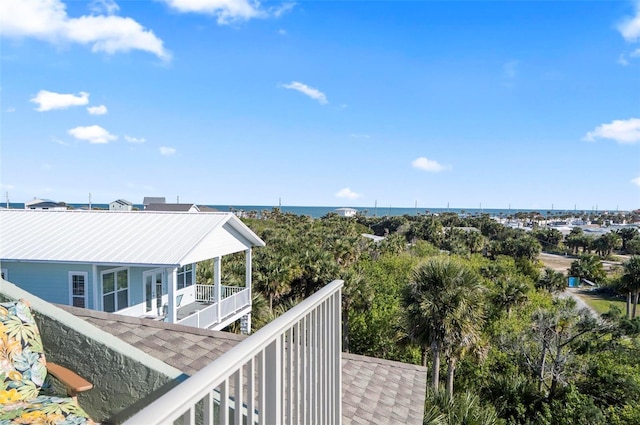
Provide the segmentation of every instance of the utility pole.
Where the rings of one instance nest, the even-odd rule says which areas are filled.
[[[91,193],[89,193],[89,211],[93,210],[92,209]]]

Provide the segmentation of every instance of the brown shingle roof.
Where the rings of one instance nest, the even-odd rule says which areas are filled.
[[[342,403],[343,424],[408,424],[422,425],[423,418],[427,371],[424,367],[393,361],[358,355],[342,353],[342,364],[343,398]],[[226,332],[201,329],[147,319],[137,318],[60,305],[60,307],[191,376],[247,337]]]

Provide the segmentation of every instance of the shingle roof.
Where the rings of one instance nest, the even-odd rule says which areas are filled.
[[[365,356],[343,353],[342,358],[343,369],[342,374],[343,387],[342,394],[343,424],[379,424],[390,425],[397,424],[422,425],[427,373],[426,368],[419,366]],[[145,319],[131,317],[60,305],[64,309],[103,330],[142,350],[189,375],[190,376],[248,337],[225,332],[201,329]]]
[[[250,246],[265,246],[264,242],[232,213],[176,213],[125,211],[64,211],[4,210],[0,213],[0,229],[2,236],[0,247],[0,259],[7,260],[102,264],[137,264],[167,266],[183,265],[240,251]]]
[[[199,209],[195,204],[173,203],[151,203],[151,204],[146,205],[145,211],[154,211],[177,212],[185,212],[189,211],[193,208]]]
[[[145,206],[149,204],[158,203],[162,203],[166,202],[165,197],[144,197],[143,200],[143,205]]]

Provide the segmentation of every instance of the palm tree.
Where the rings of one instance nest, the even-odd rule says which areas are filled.
[[[624,273],[621,279],[623,286],[628,292],[628,304],[633,293],[633,311],[629,317],[629,304],[627,307],[627,317],[632,319],[636,317],[638,303],[640,296],[640,256],[633,256],[623,264]]]
[[[436,391],[439,386],[439,370],[442,353],[448,357],[449,375],[447,390],[452,396],[453,390],[453,376],[457,359],[465,352],[464,348],[472,346],[477,341],[483,315],[482,306],[484,288],[481,283],[481,278],[467,265],[451,257],[433,257],[414,269],[412,282],[408,283],[403,292],[402,304],[404,308],[404,325],[409,339],[420,346],[424,351],[428,347],[431,351],[433,360],[432,369],[432,386]]]
[[[631,240],[637,235],[640,233],[637,228],[628,227],[626,228],[622,228],[617,230],[618,235],[621,237],[622,243],[622,249],[625,253],[627,250],[627,242]]]
[[[527,301],[530,288],[528,284],[521,279],[515,279],[509,276],[496,280],[496,288],[493,297],[493,303],[503,309],[507,311],[507,316],[511,317],[512,310],[514,306],[521,305]]]
[[[603,281],[607,276],[601,261],[597,256],[588,254],[583,254],[576,260],[572,262],[569,271],[569,275],[590,280],[596,282]]]
[[[348,270],[344,276],[344,284],[342,292],[342,320],[343,352],[349,353],[349,315],[352,310],[360,312],[370,308],[374,297],[373,288],[364,276],[362,272],[358,270]]]
[[[564,273],[556,271],[549,267],[544,268],[544,274],[540,277],[536,285],[539,288],[545,289],[552,293],[561,291],[565,289],[567,285],[567,280]]]

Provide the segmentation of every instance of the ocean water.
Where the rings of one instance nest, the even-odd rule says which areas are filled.
[[[454,208],[420,208],[398,207],[352,207],[359,213],[369,217],[380,216],[398,216],[407,215],[412,216],[430,214],[455,213],[463,215],[477,215],[488,214],[491,216],[505,216],[513,215],[519,212],[538,212],[544,216],[568,213],[577,214],[584,214],[589,212],[577,210],[578,211],[568,211],[562,210],[546,211],[530,209],[508,209]],[[308,215],[315,218],[321,217],[331,212],[336,212],[337,206],[328,207],[324,206],[280,206],[281,211],[291,213],[298,215]],[[219,211],[242,211],[246,212],[255,211],[259,213],[264,210],[271,211],[275,206],[258,206],[208,205],[209,207],[217,209]]]
[[[538,212],[543,216],[569,213],[580,215],[601,212],[599,211],[569,210],[552,210],[516,209],[468,208],[434,208],[386,207],[373,206],[368,208],[362,207],[352,207],[359,212],[369,217],[380,216],[391,216],[437,214],[449,212],[465,215],[477,215],[488,214],[492,216],[502,216],[506,217],[521,212]],[[282,212],[310,216],[314,218],[319,218],[336,211],[339,206],[283,206],[279,207]],[[254,205],[204,205],[221,212],[241,211],[246,212],[257,212],[259,216],[262,211],[270,211],[278,206]],[[69,207],[87,209],[89,204],[83,203],[69,203]],[[92,204],[92,208],[99,209],[109,209],[109,204]],[[24,203],[11,203],[10,208],[24,209]],[[134,204],[134,208],[143,209],[142,204]]]

